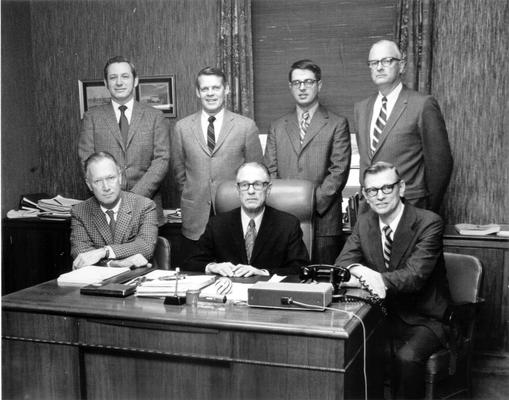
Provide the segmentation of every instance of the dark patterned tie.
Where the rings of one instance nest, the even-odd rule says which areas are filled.
[[[245,237],[245,244],[247,256],[248,263],[250,263],[252,252],[253,250],[256,237],[255,221],[252,218],[249,222],[248,228]]]
[[[209,123],[207,131],[207,142],[210,152],[212,153],[214,149],[215,145],[215,135],[214,126],[213,122],[214,122],[216,118],[214,116],[210,116],[208,119]]]
[[[114,211],[112,210],[107,210],[106,213],[109,217],[109,224],[110,230],[112,234],[112,237],[114,237],[116,225],[116,222],[114,216]]]
[[[386,124],[387,120],[387,99],[384,95],[382,98],[382,106],[374,127],[372,140],[371,143],[371,153],[373,154],[377,148],[380,137],[383,130]]]
[[[125,144],[127,144],[127,141],[129,129],[129,123],[125,114],[125,112],[128,108],[124,105],[118,106],[121,113],[119,123],[119,127]]]
[[[385,265],[386,269],[389,269],[392,248],[392,244],[393,240],[391,238],[392,229],[387,225],[383,227],[384,239],[383,243],[384,245],[383,253]]]
[[[301,130],[300,131],[300,142],[302,143],[304,139],[305,135],[310,124],[310,117],[309,112],[305,111],[302,115],[300,126]]]

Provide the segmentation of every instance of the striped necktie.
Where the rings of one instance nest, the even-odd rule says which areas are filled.
[[[371,144],[371,153],[374,153],[378,145],[381,134],[386,124],[387,120],[387,99],[384,95],[382,98],[382,106],[374,127],[372,139]]]
[[[383,239],[383,251],[384,261],[386,269],[389,269],[392,248],[392,244],[393,240],[391,238],[392,229],[387,225],[383,227],[384,238]]]
[[[209,123],[207,131],[207,142],[210,152],[212,153],[215,147],[215,133],[214,126],[213,122],[214,122],[216,118],[214,116],[210,116],[208,119]]]
[[[303,141],[308,128],[310,124],[310,117],[309,112],[305,111],[307,112],[303,112],[301,119],[300,128],[300,139],[301,145]]]

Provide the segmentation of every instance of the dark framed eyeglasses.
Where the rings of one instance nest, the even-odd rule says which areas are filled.
[[[378,60],[368,60],[367,63],[368,66],[373,69],[377,68],[380,63],[383,67],[387,67],[391,66],[394,61],[401,61],[401,59],[392,57],[388,57]]]
[[[376,187],[364,188],[364,191],[367,197],[375,197],[378,193],[381,190],[383,194],[390,194],[393,192],[394,188],[397,184],[399,184],[400,180],[399,180],[392,184],[383,185],[382,187]]]
[[[269,182],[256,181],[251,183],[249,182],[244,181],[240,182],[237,182],[237,185],[240,191],[248,191],[250,186],[252,186],[254,190],[259,191],[260,191],[266,188],[269,184]]]
[[[298,80],[294,80],[290,82],[290,85],[294,88],[300,88],[302,84],[303,84],[305,88],[310,88],[318,81],[314,79],[307,79],[303,81]]]

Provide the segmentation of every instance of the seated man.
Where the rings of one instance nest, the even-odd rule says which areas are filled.
[[[105,262],[113,266],[143,266],[152,257],[158,235],[157,214],[155,204],[152,200],[133,193],[121,191],[121,183],[122,177],[120,167],[112,155],[106,152],[99,152],[91,155],[84,163],[87,187],[93,192],[94,196],[71,208],[71,254],[74,259],[73,269]]]
[[[269,173],[264,165],[256,162],[250,162],[240,166],[236,175],[237,186],[241,207],[228,212],[212,216],[199,240],[197,253],[189,259],[183,267],[184,269],[204,271],[231,277],[246,277],[254,275],[285,274],[297,274],[300,266],[309,264],[309,256],[303,240],[299,220],[294,216],[266,205],[266,201],[270,193],[271,185]]]
[[[449,295],[444,263],[442,244],[443,222],[437,214],[401,202],[406,187],[394,165],[383,162],[377,162],[366,169],[363,178],[363,193],[371,209],[361,215],[335,264],[350,269],[352,275],[363,278],[363,286],[368,286],[385,301],[388,312],[388,335],[391,340],[393,356],[391,368],[394,397],[405,399],[424,397],[424,366],[428,357],[442,346],[447,346],[448,328],[442,321],[448,305]]]

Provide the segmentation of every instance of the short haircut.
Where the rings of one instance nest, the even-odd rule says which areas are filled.
[[[196,77],[195,84],[196,88],[200,90],[199,79],[200,77],[205,75],[208,76],[216,76],[221,78],[223,82],[223,84],[226,88],[227,81],[225,73],[220,69],[215,67],[207,66],[199,71]]]
[[[270,174],[268,169],[265,164],[258,162],[252,161],[254,162],[247,162],[240,165],[236,171],[235,175],[237,178],[237,176],[241,169],[242,169],[249,166],[256,167],[263,170],[266,174],[269,182],[271,181]]]
[[[374,46],[385,43],[393,47],[396,51],[397,52],[400,59],[401,60],[406,60],[406,54],[403,52],[395,41],[384,39],[378,41],[371,46],[370,51]]]
[[[387,162],[381,161],[379,161],[372,164],[364,171],[363,176],[363,185],[367,175],[372,175],[388,170],[393,170],[397,176],[398,180],[402,180],[398,170],[397,169],[393,164]]]
[[[321,80],[321,71],[320,67],[311,60],[307,59],[302,59],[304,60],[300,60],[293,63],[290,69],[288,78],[290,83],[292,79],[292,74],[295,69],[299,69],[308,70],[314,73],[316,79],[319,81]]]
[[[86,177],[87,177],[87,173],[88,171],[89,165],[95,162],[99,161],[103,159],[108,159],[114,162],[114,163],[119,171],[119,173],[121,169],[120,166],[117,161],[113,155],[106,151],[102,151],[91,154],[85,161],[84,164],[84,172]]]
[[[111,64],[118,63],[125,63],[129,64],[131,71],[133,75],[133,78],[136,78],[137,74],[136,75],[136,70],[134,65],[131,61],[126,58],[122,56],[117,56],[110,58],[106,63],[106,64],[104,68],[104,78],[107,82],[108,69]]]

